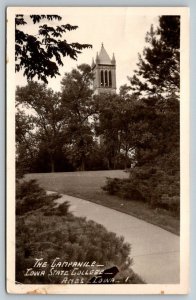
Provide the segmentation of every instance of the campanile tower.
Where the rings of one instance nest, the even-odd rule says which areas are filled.
[[[114,54],[113,55],[112,59],[110,59],[110,58],[104,47],[103,42],[99,53],[97,53],[95,61],[93,58],[92,65],[92,69],[94,72],[94,81],[93,85],[95,93],[95,94],[108,93],[116,93],[116,62]]]

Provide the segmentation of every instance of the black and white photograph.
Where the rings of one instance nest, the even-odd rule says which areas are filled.
[[[9,293],[26,294],[187,294],[189,289],[189,76],[189,20],[187,8],[174,8],[90,7],[8,7],[7,12],[7,223],[7,289]]]

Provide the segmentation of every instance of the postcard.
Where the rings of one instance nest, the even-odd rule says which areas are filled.
[[[6,95],[7,111],[7,256],[7,292],[15,294],[188,294],[189,287],[189,9],[183,7],[7,7],[7,91]]]

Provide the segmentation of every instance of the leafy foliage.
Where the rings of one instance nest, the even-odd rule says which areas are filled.
[[[62,104],[60,93],[55,93],[44,84],[40,84],[36,82],[29,82],[27,86],[23,87],[17,88],[16,95],[16,101],[18,105],[22,105],[33,112],[30,118],[31,121],[34,125],[35,130],[31,134],[31,143],[35,143],[38,149],[47,152],[50,162],[52,171],[54,171],[54,164],[56,153],[61,151],[66,137],[65,131],[66,125],[66,112]],[[19,143],[27,141],[21,138],[25,136],[18,133],[25,131],[23,130],[25,124],[25,120],[23,125],[19,120],[24,116],[24,112],[18,111],[18,126],[16,131],[17,139],[20,139]],[[28,146],[33,150],[33,144]],[[25,130],[28,131],[28,126]],[[35,150],[34,153],[38,153]],[[27,116],[26,123],[28,118]]]
[[[134,115],[132,119],[133,124],[132,129],[135,134],[132,135],[132,142],[135,147],[135,153],[134,157],[136,162],[136,166],[130,170],[130,179],[109,179],[104,189],[110,193],[128,199],[133,200],[146,201],[152,208],[163,208],[168,210],[177,217],[179,217],[180,209],[180,200],[179,196],[180,190],[180,160],[179,145],[180,141],[179,122],[179,103],[177,99],[165,99],[164,101],[155,98],[139,99],[134,108]]]
[[[116,195],[125,199],[130,200],[145,201],[145,200],[144,196],[140,193],[138,188],[133,185],[132,182],[130,185],[130,180],[128,179],[121,179],[117,178],[111,179],[113,178],[107,178],[107,182],[105,186],[104,185],[103,190],[107,191],[112,195]]]
[[[30,166],[29,162],[33,162],[34,161],[35,151],[35,141],[34,136],[32,133],[34,127],[33,123],[32,118],[25,114],[21,109],[17,108],[15,116],[16,139],[16,177],[19,178],[23,177],[24,173],[29,171],[30,167]]]
[[[108,169],[125,168],[129,165],[130,166],[132,158],[132,153],[130,152],[134,150],[134,137],[133,120],[135,101],[132,97],[126,98],[121,95],[102,94],[95,97],[95,103],[96,103],[98,112],[95,127],[96,134],[101,137],[101,145],[103,149],[105,158],[107,159],[107,163]]]
[[[117,195],[129,201],[144,201],[148,203],[151,208],[155,209],[164,209],[170,211],[171,214],[179,219],[180,213],[180,199],[179,195],[180,189],[180,183],[179,172],[169,174],[165,171],[158,167],[137,167],[130,174],[130,179],[120,179],[116,178],[114,179],[108,178],[107,183],[103,188],[106,191],[113,195]]]
[[[93,73],[90,66],[85,64],[83,64],[74,69],[70,73],[66,73],[61,83],[62,87],[62,104],[67,113],[67,120],[68,128],[67,132],[68,142],[64,149],[70,159],[75,165],[80,170],[85,170],[85,165],[92,150],[94,145],[93,136],[92,126],[92,122],[89,122],[89,118],[92,117],[95,112],[95,108],[93,98],[93,91],[91,87],[93,80]]]
[[[28,80],[32,80],[35,76],[39,79],[48,84],[48,77],[56,77],[56,75],[60,75],[59,70],[59,66],[63,66],[63,62],[62,57],[69,57],[72,59],[76,60],[78,55],[82,52],[83,49],[89,48],[92,46],[88,44],[72,43],[68,43],[64,38],[64,34],[68,31],[76,30],[79,26],[73,26],[69,24],[64,25],[50,26],[46,24],[39,25],[38,33],[37,35],[33,35],[26,33],[23,29],[27,23],[25,19],[24,15],[16,15],[15,22],[15,62],[16,60],[15,69],[17,73],[21,70],[24,70],[24,76],[26,76]],[[42,22],[42,24],[44,20],[51,21],[56,20],[61,22],[61,17],[57,15],[30,15],[30,19],[32,20],[34,24]]]

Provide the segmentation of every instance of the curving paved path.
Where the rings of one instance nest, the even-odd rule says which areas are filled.
[[[60,199],[56,200],[57,203],[62,203],[67,200],[71,205],[70,210],[75,216],[87,218],[101,224],[107,228],[107,230],[114,232],[120,236],[124,236],[126,242],[130,243],[132,246],[131,256],[134,260],[133,269],[139,275],[149,284],[172,284],[179,283],[180,269],[180,257],[179,253],[180,245],[180,237],[156,226],[126,214],[91,202],[67,195],[63,195]]]

